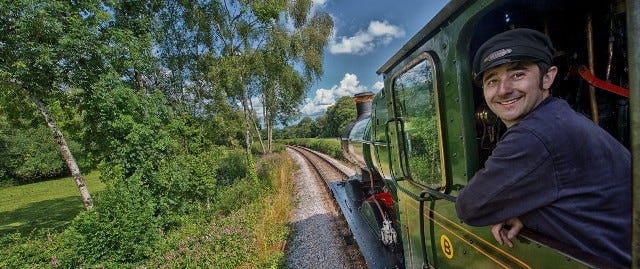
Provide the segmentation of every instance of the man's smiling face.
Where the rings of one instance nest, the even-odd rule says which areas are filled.
[[[533,62],[527,61],[519,61],[503,64],[486,70],[483,75],[482,83],[485,101],[491,110],[509,127],[517,122],[529,113],[545,99],[549,96],[549,90],[558,68],[552,66],[542,78],[542,84],[538,65]]]

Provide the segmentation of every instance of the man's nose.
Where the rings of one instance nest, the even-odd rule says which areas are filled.
[[[512,84],[509,80],[505,79],[506,80],[501,80],[498,85],[497,94],[500,95],[510,94],[512,91]]]

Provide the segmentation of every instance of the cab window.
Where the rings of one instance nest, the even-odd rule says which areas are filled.
[[[433,189],[443,189],[445,185],[445,179],[443,165],[442,145],[440,127],[438,96],[435,67],[433,59],[429,54],[425,53],[418,58],[413,65],[395,79],[394,84],[395,105],[397,121],[396,122],[403,136],[400,147],[404,147],[405,156],[399,156],[402,166],[404,177]]]

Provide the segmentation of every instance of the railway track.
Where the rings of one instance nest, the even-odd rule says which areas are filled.
[[[338,251],[346,254],[348,264],[345,264],[345,268],[368,268],[367,264],[360,251],[346,220],[342,214],[339,206],[334,197],[329,184],[339,181],[343,181],[349,177],[349,171],[338,166],[336,161],[331,159],[325,155],[303,147],[295,146],[288,146],[286,147],[302,156],[315,175],[326,195],[331,202],[326,205],[333,214],[333,227],[335,232],[343,239],[342,243],[327,247],[343,248]]]
[[[350,176],[348,171],[340,168],[330,158],[325,155],[307,148],[296,146],[286,146],[289,148],[303,155],[304,157],[327,187],[333,182],[345,180]]]

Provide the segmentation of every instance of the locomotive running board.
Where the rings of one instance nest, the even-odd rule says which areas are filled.
[[[370,232],[370,228],[360,214],[356,204],[347,193],[346,185],[349,184],[349,181],[336,181],[329,185],[335,200],[340,207],[342,213],[347,222],[353,236],[369,268],[404,268],[402,261],[398,259],[397,254],[392,252],[384,246],[381,240]]]

